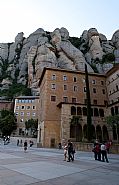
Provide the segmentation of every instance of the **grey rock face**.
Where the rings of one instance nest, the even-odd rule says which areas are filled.
[[[115,47],[116,48],[114,52],[115,58],[115,62],[118,63],[119,63],[119,30],[117,30],[113,35],[111,40]]]
[[[28,74],[28,85],[32,90],[33,95],[38,94],[39,91],[38,86],[38,82],[41,76],[44,67],[56,67],[64,69],[67,69],[75,71],[79,70],[84,72],[86,63],[89,72],[94,72],[91,66],[93,64],[96,66],[99,73],[104,73],[112,67],[112,64],[109,63],[103,64],[100,63],[104,55],[114,53],[115,57],[115,62],[119,64],[119,29],[113,35],[111,41],[107,40],[106,36],[98,32],[96,28],[92,28],[88,30],[84,30],[81,37],[79,41],[80,43],[77,49],[69,40],[69,33],[66,28],[62,27],[63,28],[56,28],[53,32],[49,32],[45,31],[41,28],[37,29],[34,33],[30,34],[28,38],[24,38],[23,32],[17,34],[15,38],[15,42],[11,43],[0,43],[0,76],[4,75],[3,74],[3,65],[6,64],[6,73],[12,80],[16,79],[17,83],[21,83],[26,86],[27,82],[26,77]],[[9,88],[10,84],[7,79],[2,79],[2,89]]]
[[[117,50],[118,48],[119,50],[119,30],[117,30],[113,35],[111,40],[112,40],[113,43]]]
[[[2,59],[5,60],[8,58],[8,43],[0,43],[0,61],[2,61]]]
[[[63,27],[60,29],[60,32],[62,40],[68,40],[69,38],[69,33],[67,29]]]

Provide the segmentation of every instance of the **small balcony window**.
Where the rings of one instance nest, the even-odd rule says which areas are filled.
[[[77,80],[76,76],[75,78],[74,76],[73,81],[76,82]]]
[[[56,85],[55,84],[51,84],[51,88],[54,89],[56,89]]]
[[[52,80],[56,80],[56,75],[54,73],[52,76]]]
[[[67,76],[65,74],[63,77],[64,82],[65,81],[67,80]]]
[[[55,101],[54,102],[56,101],[56,96],[51,96],[51,101]]]
[[[67,85],[64,85],[64,90],[67,90]]]
[[[63,102],[68,102],[68,97],[63,97]]]

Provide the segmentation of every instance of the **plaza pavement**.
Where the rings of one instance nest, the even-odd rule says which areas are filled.
[[[0,185],[119,185],[119,155],[109,154],[108,159],[109,157],[109,163],[96,161],[94,160],[92,152],[86,152],[76,151],[75,158],[75,162],[69,162],[63,161],[63,150],[55,149],[35,148],[37,147],[28,148],[28,150],[25,154],[22,147],[18,147],[14,144],[11,143],[7,145],[3,145],[1,142],[0,147]]]

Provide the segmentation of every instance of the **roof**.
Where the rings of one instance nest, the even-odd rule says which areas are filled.
[[[106,77],[110,76],[110,75],[119,70],[119,64],[115,64],[106,74]]]
[[[39,99],[39,96],[19,96],[14,99]]]
[[[40,78],[38,86],[40,86],[46,71],[47,70],[49,70],[52,71],[50,70],[54,71],[58,71],[70,73],[79,74],[85,74],[85,71],[76,71],[64,69],[58,68],[53,68],[45,67],[43,70],[42,75],[41,73],[41,78]],[[99,76],[106,77],[105,74],[93,73],[87,73],[90,75],[95,76]]]

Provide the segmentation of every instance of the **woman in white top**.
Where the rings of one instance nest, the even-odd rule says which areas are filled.
[[[101,152],[102,156],[102,160],[104,163],[106,159],[107,164],[109,162],[107,157],[107,153],[106,146],[103,142],[101,145]]]

